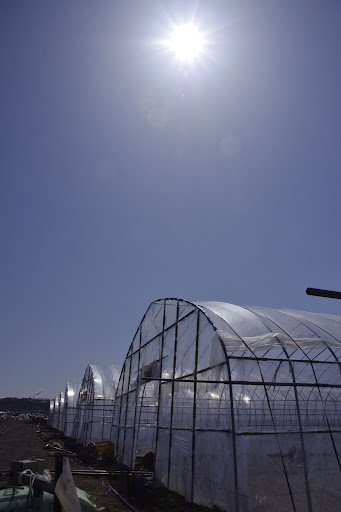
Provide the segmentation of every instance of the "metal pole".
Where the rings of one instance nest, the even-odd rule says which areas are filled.
[[[307,288],[306,291],[307,295],[310,295],[323,297],[337,299],[341,299],[341,292],[327,290],[314,288]]]

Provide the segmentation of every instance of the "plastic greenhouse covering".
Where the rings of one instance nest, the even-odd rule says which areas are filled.
[[[106,366],[94,365],[88,365],[86,369],[80,389],[77,402],[72,433],[72,437],[78,440],[84,445],[99,441],[110,440],[110,435],[112,419],[116,388],[120,373],[118,367],[111,365]]]
[[[61,431],[63,431],[64,428],[63,423],[63,416],[65,400],[65,396],[64,392],[61,392],[59,396],[58,418],[57,429]]]
[[[53,424],[54,407],[54,400],[50,400],[49,413],[48,421],[48,425],[52,426]]]
[[[64,433],[65,436],[71,436],[74,422],[76,414],[76,406],[78,398],[80,387],[79,383],[74,384],[67,381],[66,385],[64,397],[64,405],[62,414],[62,418],[61,429]]]
[[[50,401],[50,403],[49,424],[54,428],[58,430],[63,430],[63,417],[64,405],[65,395],[64,393],[60,393],[58,397],[57,395],[54,400]]]
[[[125,464],[132,467],[136,458],[153,451],[155,458],[155,476],[171,489],[183,495],[189,501],[228,511],[340,511],[341,484],[340,477],[341,424],[340,403],[341,371],[341,316],[286,310],[275,310],[257,307],[243,307],[217,302],[192,303],[177,299],[162,299],[151,304],[142,320],[129,349],[118,383],[112,426],[112,439]]]
[[[54,400],[53,414],[52,417],[51,426],[56,429],[58,429],[59,421],[59,396],[56,396]]]

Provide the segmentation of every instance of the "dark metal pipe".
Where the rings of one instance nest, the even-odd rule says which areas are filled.
[[[130,475],[134,472],[129,470],[123,471],[118,471],[96,470],[84,470],[78,469],[80,470],[72,470],[71,473],[73,475],[95,476],[121,476]],[[153,477],[154,473],[153,472],[143,471],[142,473],[144,477]],[[50,470],[50,471],[53,475],[54,471],[55,470],[51,469]]]
[[[259,385],[271,387],[291,387],[295,388],[299,387],[320,388],[332,388],[339,389],[341,388],[341,384],[325,383],[318,383],[288,382],[264,381],[231,380],[199,380],[198,378],[197,382],[198,384],[202,383],[207,384],[227,384],[238,385],[259,386]],[[190,383],[194,383],[195,379],[177,378],[173,382]],[[156,381],[168,382],[172,382],[174,380],[170,378],[152,378]],[[256,356],[253,360],[257,361]],[[290,362],[290,360],[286,360]],[[313,360],[310,362],[314,362]]]
[[[132,512],[137,512],[137,511],[124,497],[115,490],[112,486],[108,486],[110,489],[120,501],[126,505]]]
[[[341,292],[312,288],[307,288],[306,291],[307,295],[317,296],[336,299],[341,299]]]
[[[71,456],[75,456],[75,453],[70,451],[63,448],[59,448],[49,444],[46,444],[45,447],[47,449],[51,449],[55,450],[59,452],[62,452]]]

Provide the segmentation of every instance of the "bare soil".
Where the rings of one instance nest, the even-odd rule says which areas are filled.
[[[112,478],[74,475],[75,485],[94,497],[97,507],[105,507],[106,512],[126,512],[130,509],[108,488],[111,486],[129,501],[137,512],[212,512],[212,510],[198,505],[192,505],[186,502],[183,497],[164,488],[151,489],[146,487],[143,498],[138,501],[129,498],[127,476]],[[7,487],[7,473],[10,469],[12,460],[22,460],[32,458],[40,458],[45,459],[45,469],[54,470],[56,450],[46,449],[46,444],[52,444],[57,442],[69,449],[67,441],[60,433],[48,428],[40,428],[35,424],[17,420],[0,420],[0,488]],[[76,457],[69,459],[71,470],[82,469],[89,469],[89,467]],[[96,465],[96,469],[118,469],[117,465],[105,466]],[[13,427],[19,427],[6,433],[1,435],[1,431]]]

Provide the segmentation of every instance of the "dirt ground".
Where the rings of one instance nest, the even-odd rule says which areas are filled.
[[[64,438],[51,429],[40,428],[35,424],[17,420],[9,419],[0,421],[0,488],[6,487],[9,468],[10,469],[12,460],[22,460],[32,458],[38,458],[45,459],[45,469],[55,470],[55,450],[46,449],[46,444],[57,442],[64,446]],[[129,500],[126,476],[111,478],[73,475],[76,486],[82,489],[95,498],[97,507],[105,507],[106,512],[126,512],[130,509],[117,498],[113,492],[109,490],[109,485]],[[212,512],[211,509],[187,503],[181,496],[164,488],[151,489],[146,487],[143,499],[138,502],[131,501],[131,505],[139,512]],[[90,469],[77,458],[69,458],[71,470],[83,469]],[[13,427],[19,427],[7,432],[1,435],[1,431]],[[110,467],[96,465],[96,469],[110,469]]]

